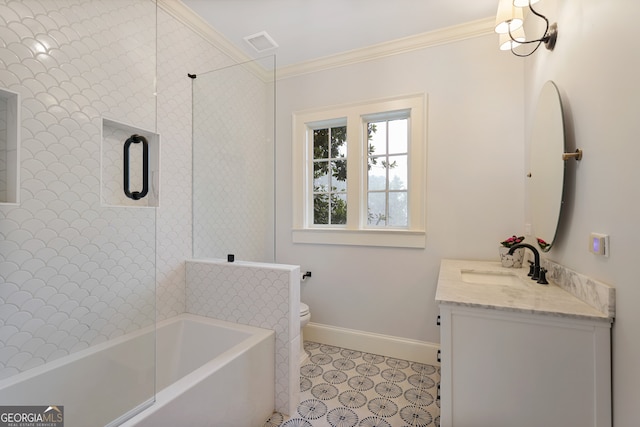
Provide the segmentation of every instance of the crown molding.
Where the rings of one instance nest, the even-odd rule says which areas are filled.
[[[216,30],[202,18],[186,6],[179,0],[157,0],[157,6],[202,37],[205,41],[209,42],[223,54],[230,58],[233,63],[227,65],[236,65],[244,63],[248,64],[248,69],[264,82],[272,82],[274,79],[274,70],[269,70],[262,66],[257,60],[262,58],[253,58],[248,55],[239,49],[223,35]],[[204,70],[201,72],[207,72],[213,70]]]
[[[276,76],[278,80],[368,61],[450,43],[494,33],[495,16],[437,30],[369,46],[365,48],[350,51],[313,60],[285,66],[276,69]],[[255,60],[242,51],[179,0],[157,0],[158,7],[165,11],[205,39],[236,63],[249,62]],[[261,66],[263,79],[267,81],[273,78],[272,71],[266,71]]]
[[[483,19],[420,34],[369,46],[365,48],[354,50],[301,63],[280,67],[277,71],[277,79],[283,79],[372,60],[459,41],[495,33],[495,16]]]
[[[237,63],[247,62],[253,59],[239,49],[225,37],[208,24],[206,21],[186,6],[179,0],[157,0],[157,6],[175,18],[201,36],[207,41],[213,44],[224,54]]]

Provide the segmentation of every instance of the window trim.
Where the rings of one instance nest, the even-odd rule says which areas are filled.
[[[409,95],[297,112],[292,113],[292,162],[293,218],[292,239],[293,243],[304,243],[422,248],[426,243],[426,132],[426,94]],[[367,182],[362,170],[367,166],[366,143],[366,123],[385,114],[403,110],[409,112],[409,161],[408,170],[409,197],[408,228],[377,227],[369,228],[366,222]],[[313,210],[309,200],[312,195],[313,185],[309,168],[312,168],[311,145],[308,139],[309,130],[323,123],[331,123],[346,119],[347,129],[347,158],[350,182],[357,182],[347,186],[347,200],[358,202],[349,204],[350,212],[345,225],[313,225]]]

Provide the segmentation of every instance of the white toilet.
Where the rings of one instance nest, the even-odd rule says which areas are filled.
[[[311,317],[309,307],[307,304],[300,302],[300,363],[304,362],[308,356],[308,355],[304,349],[303,329],[308,323]]]

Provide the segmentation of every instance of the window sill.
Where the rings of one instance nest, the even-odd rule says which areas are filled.
[[[394,230],[382,230],[368,229],[362,230],[326,229],[292,229],[292,239],[293,243],[315,244],[344,245],[386,247],[421,248],[425,248],[426,242],[426,233],[422,231]]]

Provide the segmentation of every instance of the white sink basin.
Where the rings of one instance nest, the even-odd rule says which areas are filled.
[[[516,274],[508,272],[491,272],[472,270],[461,270],[461,276],[463,281],[467,283],[483,285],[512,286],[516,286],[521,287],[526,286],[521,279]]]

